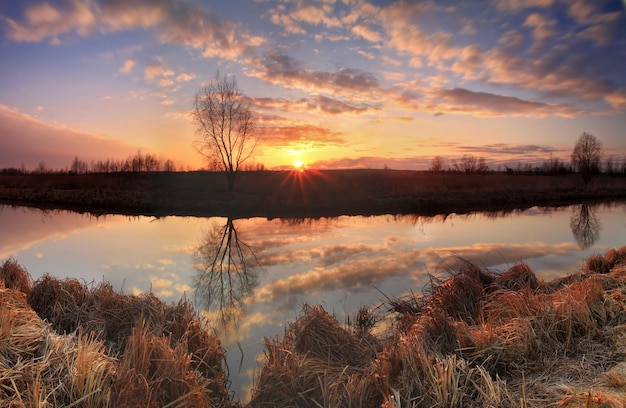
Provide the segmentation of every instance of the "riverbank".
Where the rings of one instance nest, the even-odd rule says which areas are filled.
[[[445,279],[433,280],[431,292],[387,301],[376,307],[363,307],[345,324],[319,306],[304,306],[301,315],[287,327],[282,337],[266,340],[265,357],[257,373],[248,407],[316,406],[413,407],[531,407],[562,406],[567,407],[626,406],[626,246],[588,258],[580,271],[551,282],[540,281],[526,263],[519,263],[503,273],[492,273],[460,259]],[[185,301],[169,306],[149,294],[138,296],[117,294],[106,283],[90,288],[73,279],[58,280],[46,275],[33,283],[26,271],[10,258],[0,268],[0,390],[0,407],[37,405],[70,406],[169,406],[231,407],[240,405],[227,390],[228,378],[221,365],[225,350]]]
[[[588,258],[581,272],[550,282],[541,282],[525,263],[520,263],[501,274],[494,274],[460,259],[448,280],[434,281],[432,291],[426,295],[418,294],[402,299],[389,299],[382,309],[362,308],[346,326],[342,324],[320,306],[305,306],[299,318],[288,326],[284,336],[266,342],[265,362],[258,376],[249,407],[286,406],[438,407],[626,407],[626,247]]]
[[[165,216],[169,215],[216,216],[236,218],[261,217],[314,217],[348,215],[414,214],[430,215],[454,212],[461,213],[479,210],[496,211],[528,208],[534,206],[558,206],[589,201],[626,199],[626,177],[598,176],[585,185],[580,175],[570,174],[554,176],[538,175],[510,175],[502,173],[473,174],[383,170],[334,170],[320,171],[292,171],[242,172],[237,177],[234,191],[227,191],[224,174],[205,172],[88,174],[80,175],[42,174],[28,174],[0,175],[0,203],[52,209],[65,209],[96,214],[113,213],[131,215]]]

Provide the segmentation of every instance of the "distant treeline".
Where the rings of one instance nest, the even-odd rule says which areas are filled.
[[[447,172],[456,173],[485,174],[493,172],[501,173],[525,175],[563,175],[576,172],[577,170],[573,164],[551,156],[549,159],[538,165],[534,165],[530,163],[519,163],[514,168],[507,165],[494,168],[489,167],[486,163],[485,158],[468,155],[464,155],[458,161],[454,158],[449,164],[443,156],[436,156],[432,159],[429,171],[435,173],[442,173]],[[613,157],[608,157],[605,162],[595,166],[592,172],[598,174],[603,173],[611,175],[626,175],[626,156],[622,159]]]
[[[165,172],[188,171],[181,165],[178,169],[172,160],[161,160],[154,154],[143,154],[139,151],[134,155],[124,159],[110,159],[87,162],[76,156],[71,164],[63,168],[51,168],[42,162],[33,170],[27,170],[23,164],[20,168],[8,167],[0,169],[0,174],[67,174],[112,173]],[[488,166],[485,158],[471,155],[465,155],[458,159],[447,159],[441,156],[435,156],[432,160],[428,171],[432,173],[461,173],[474,174],[505,173],[513,175],[563,175],[576,172],[577,168],[573,164],[551,156],[541,164],[519,163],[513,167],[508,165],[493,167]],[[626,158],[608,157],[605,161],[594,168],[592,173],[622,176],[626,175]],[[268,171],[263,163],[244,163],[238,171],[251,172]],[[209,165],[207,170],[213,172],[221,171],[218,165]],[[386,165],[384,169],[389,169]]]
[[[130,156],[124,159],[110,159],[87,162],[76,156],[71,164],[63,168],[56,168],[48,167],[44,162],[40,162],[36,168],[32,170],[27,170],[23,164],[20,168],[13,167],[7,167],[0,169],[0,173],[5,174],[77,174],[100,173],[127,173],[150,172],[165,172],[186,171],[182,165],[178,169],[172,160],[162,160],[153,154],[143,154],[139,150],[134,156]],[[266,171],[264,164],[253,163],[242,167],[241,171]]]

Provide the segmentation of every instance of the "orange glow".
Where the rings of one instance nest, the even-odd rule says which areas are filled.
[[[298,159],[294,162],[294,167],[298,170],[302,170],[303,168],[303,164],[302,160]]]

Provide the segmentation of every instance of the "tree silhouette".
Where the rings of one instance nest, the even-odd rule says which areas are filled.
[[[206,158],[210,167],[219,167],[225,172],[228,182],[228,189],[233,190],[236,175],[241,164],[251,157],[259,141],[259,136],[255,129],[254,116],[245,97],[240,91],[234,78],[226,76],[220,77],[218,72],[216,77],[201,87],[195,97],[194,109],[192,115],[198,127],[197,137],[193,145],[199,153]]]
[[[600,169],[600,163],[602,152],[602,144],[596,137],[589,133],[583,132],[579,138],[575,146],[571,156],[572,163],[578,170],[582,176],[585,183],[588,183],[593,174],[599,173]]]
[[[243,307],[245,299],[250,296],[256,286],[260,265],[250,246],[240,240],[232,219],[230,217],[224,225],[216,224],[206,233],[201,244],[192,255],[194,266],[196,273],[194,280],[196,295],[205,309],[216,314],[219,322],[224,326],[236,321],[243,312]]]
[[[429,170],[434,173],[439,173],[444,171],[445,169],[445,160],[442,156],[438,155],[431,160],[431,164]]]
[[[598,239],[600,235],[601,225],[598,219],[591,208],[586,204],[582,204],[577,212],[574,212],[570,218],[570,227],[574,236],[581,249],[586,249],[592,246]]]

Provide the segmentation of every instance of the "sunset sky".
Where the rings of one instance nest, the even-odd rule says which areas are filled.
[[[219,73],[233,75],[255,111],[263,141],[254,160],[274,169],[300,160],[309,168],[366,168],[427,169],[433,156],[442,155],[450,161],[467,154],[485,158],[490,166],[521,163],[541,163],[552,155],[567,161],[578,136],[586,130],[602,141],[606,154],[621,159],[626,155],[626,16],[624,1],[590,0],[364,1],[342,0],[301,1],[283,0],[129,0],[1,1],[0,6],[0,167],[69,166],[75,155],[86,161],[126,157],[137,152],[152,153],[190,170],[205,165],[192,146],[196,129],[189,114],[195,94],[202,83]]]

